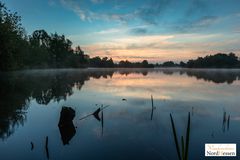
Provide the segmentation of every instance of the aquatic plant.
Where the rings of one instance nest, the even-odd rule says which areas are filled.
[[[178,142],[177,133],[174,122],[172,115],[170,113],[171,124],[173,132],[175,144],[177,152],[178,158],[180,160],[188,160],[189,143],[190,139],[190,124],[191,122],[190,113],[189,111],[188,116],[187,129],[186,134],[185,141],[184,143],[184,138],[185,137],[181,136],[181,153],[180,151],[180,147]]]
[[[153,100],[153,96],[151,94],[151,103],[152,107],[151,114],[151,121],[153,118],[153,113],[154,107]]]

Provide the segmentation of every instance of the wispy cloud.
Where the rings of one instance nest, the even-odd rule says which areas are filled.
[[[61,0],[62,5],[67,7],[71,9],[79,16],[81,20],[85,21],[85,20],[89,21],[96,20],[102,20],[109,21],[113,20],[126,23],[127,22],[137,19],[145,22],[151,24],[157,24],[156,18],[167,8],[166,6],[172,1],[170,0],[153,0],[141,6],[139,6],[129,12],[123,13],[104,11],[99,13],[92,11],[90,7],[83,8],[80,2],[80,4],[75,1],[71,0]],[[101,3],[105,2],[102,0],[91,0],[94,4]],[[115,6],[123,6],[119,4],[118,3],[123,3],[120,1],[115,2],[117,3],[113,6],[116,10]]]
[[[53,6],[57,4],[56,3],[54,0],[48,0],[48,4],[49,6]]]
[[[239,34],[239,30],[233,20],[239,19],[239,11],[234,11],[224,15],[214,8],[214,3],[204,0],[181,1],[173,0],[153,0],[137,1],[140,3],[132,3],[136,1],[104,0],[89,0],[90,4],[85,0],[78,1],[68,0],[61,0],[61,4],[76,13],[83,22],[102,21],[106,24],[110,24],[116,28],[102,28],[99,30],[94,30],[83,38],[95,40],[92,42],[83,46],[87,53],[91,55],[108,56],[112,57],[117,61],[123,59],[137,60],[137,57],[144,58],[154,61],[175,60],[183,60],[208,54],[215,52],[225,52],[234,51],[239,52],[239,48],[237,44],[240,40],[233,35],[227,38],[227,33],[235,34]],[[222,3],[220,8],[225,7]],[[234,28],[231,30],[226,30],[230,28]],[[131,3],[133,4],[130,8]]]
[[[186,21],[182,23],[180,23],[174,26],[174,29],[179,32],[192,32],[201,31],[201,30],[206,28],[210,26],[219,23],[221,19],[219,17],[213,16],[203,16],[205,17],[200,17],[199,19],[191,21]]]
[[[129,34],[138,35],[143,35],[147,34],[148,31],[147,28],[141,27],[137,27],[133,28],[129,30]]]
[[[91,2],[95,4],[99,4],[104,2],[104,0],[91,0]]]
[[[82,21],[90,21],[99,20],[111,22],[120,22],[125,24],[135,22],[154,25],[158,27],[163,27],[169,30],[175,30],[181,32],[187,32],[199,30],[206,28],[218,22],[221,19],[217,16],[214,16],[208,13],[208,8],[205,1],[201,0],[194,0],[189,4],[184,1],[181,3],[177,1],[171,0],[146,0],[145,3],[140,3],[132,7],[131,10],[124,10],[123,8],[121,12],[114,8],[114,6],[121,6],[125,5],[127,6],[124,2],[115,0],[115,1],[91,0],[91,2],[95,4],[104,3],[105,5],[109,5],[113,7],[111,10],[107,9],[102,9],[99,11],[92,9],[91,6],[85,4],[86,0],[79,1],[67,0],[60,0],[62,5],[72,10],[79,16]],[[182,8],[182,13],[179,13],[180,16],[168,16],[175,7]],[[143,28],[135,28],[129,33],[138,34],[144,34],[148,31]],[[187,9],[184,5],[188,5]]]
[[[121,29],[114,28],[110,28],[110,29],[103,30],[96,32],[93,33],[96,34],[105,35],[108,34],[113,34],[121,32]]]
[[[220,52],[225,52],[230,48],[225,48],[232,45],[236,45],[239,40],[232,40],[227,43],[223,41],[214,41],[214,39],[219,39],[224,38],[224,35],[218,34],[207,35],[197,34],[178,34],[176,35],[171,35],[161,36],[157,35],[153,36],[131,36],[124,38],[115,39],[109,42],[105,42],[88,45],[83,46],[86,51],[91,55],[93,54],[102,57],[107,55],[112,57],[116,61],[124,59],[128,59],[134,61],[138,61],[143,58],[147,59],[154,62],[161,62],[167,60],[173,60],[177,61],[182,60],[186,60],[195,57],[195,58],[201,55],[206,55],[211,53],[215,51],[215,53]],[[237,53],[240,51],[236,49]]]
[[[81,5],[75,1],[71,0],[61,0],[61,4],[66,7],[70,8],[72,10],[79,16],[81,20],[86,21],[100,20],[109,21],[113,20],[115,21],[126,22],[134,17],[133,16],[132,14],[126,14],[108,13],[103,12],[99,13],[97,13],[93,11],[89,8],[85,7],[86,8],[81,7]]]

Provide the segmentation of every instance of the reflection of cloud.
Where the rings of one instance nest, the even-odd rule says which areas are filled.
[[[238,84],[232,83],[230,86],[223,89],[221,85],[217,88],[210,83],[206,82],[207,85],[203,85],[204,80],[199,81],[193,77],[191,78],[186,75],[180,75],[176,74],[181,71],[175,71],[173,75],[166,75],[162,73],[156,71],[148,72],[148,76],[144,76],[140,74],[133,73],[128,75],[127,77],[120,74],[116,73],[112,76],[112,79],[107,79],[99,81],[91,81],[92,85],[87,86],[89,87],[94,86],[94,90],[105,94],[108,93],[119,97],[128,99],[128,97],[132,97],[140,99],[150,99],[150,95],[153,95],[154,100],[176,100],[187,101],[185,100],[192,101],[196,100],[207,101],[215,100],[217,101],[225,97],[226,97],[225,101],[232,101],[237,95],[237,88],[233,86]]]
[[[240,121],[240,116],[233,116],[232,115],[231,120]]]

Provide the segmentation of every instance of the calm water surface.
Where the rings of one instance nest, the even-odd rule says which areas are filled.
[[[75,70],[69,69],[67,70],[44,70],[22,71],[7,73],[0,73],[0,160],[17,160],[21,159],[38,160],[50,159],[57,160],[94,160],[98,159],[107,160],[124,160],[128,159],[149,160],[173,160],[178,158],[170,118],[170,113],[172,114],[179,139],[186,134],[188,113],[190,113],[191,121],[190,127],[189,160],[208,159],[204,157],[204,143],[237,143],[237,150],[240,151],[240,70],[199,70],[177,69],[92,69]],[[61,110],[63,106],[72,107],[76,112],[73,122],[74,127],[64,129],[60,131],[58,124]],[[90,116],[82,120],[81,118],[96,111],[101,105],[106,106],[96,117]],[[46,151],[45,142],[46,135],[48,138],[48,156]],[[151,101],[151,94],[153,98],[153,108]]]

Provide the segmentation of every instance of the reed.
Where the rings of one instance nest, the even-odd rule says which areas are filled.
[[[152,107],[151,114],[151,121],[153,118],[153,113],[154,107],[153,100],[153,96],[151,94],[151,103]]]
[[[229,130],[230,120],[230,115],[228,115],[227,126],[227,130]]]
[[[48,136],[46,136],[45,143],[45,148],[47,159],[49,159],[49,155],[48,144]]]
[[[102,137],[103,135],[104,122],[103,111],[103,106],[102,104],[101,111],[101,123],[102,133]]]
[[[181,151],[180,149],[177,136],[177,132],[176,130],[174,121],[172,116],[170,113],[171,124],[173,132],[175,144],[177,152],[178,158],[180,160],[188,160],[189,145],[190,137],[190,126],[191,122],[190,113],[189,111],[188,116],[187,129],[186,134],[185,141],[184,143],[184,138],[185,137],[181,136]]]
[[[174,136],[175,145],[177,150],[177,153],[179,160],[181,160],[180,147],[179,147],[177,135],[174,122],[171,113],[170,115],[171,123]]]
[[[187,131],[186,134],[186,148],[184,157],[185,159],[183,160],[187,160],[188,158],[188,152],[189,146],[189,142],[190,138],[189,140],[190,134],[190,122],[191,124],[190,116],[190,112],[188,115]]]
[[[226,118],[227,120],[226,116],[226,112],[224,110],[223,118],[223,122],[226,122]]]

